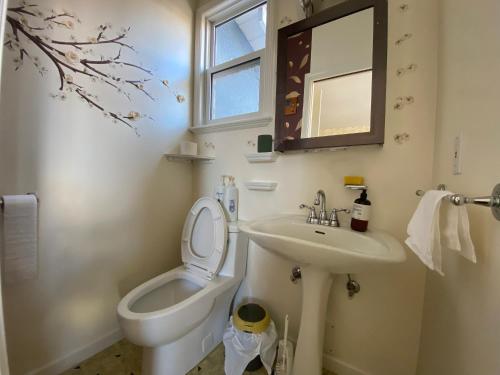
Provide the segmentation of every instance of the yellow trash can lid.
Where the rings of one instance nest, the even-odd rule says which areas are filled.
[[[270,323],[270,318],[269,314],[265,308],[260,305],[256,303],[246,303],[239,306],[236,311],[233,315],[233,323],[236,328],[241,331],[249,333],[257,334],[261,333],[267,329]]]

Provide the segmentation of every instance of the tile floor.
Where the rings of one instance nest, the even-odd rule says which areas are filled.
[[[141,360],[142,362],[141,348],[134,345],[125,340],[121,340],[112,346],[86,360],[72,369],[65,371],[62,375],[141,375]],[[224,375],[224,346],[221,344],[196,367],[186,375]],[[268,375],[263,367],[262,369],[254,372],[245,372],[245,375]],[[323,375],[336,375],[324,370]]]

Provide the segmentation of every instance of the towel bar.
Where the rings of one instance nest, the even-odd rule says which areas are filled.
[[[496,219],[500,221],[500,184],[497,184],[494,188],[492,192],[491,196],[475,197],[467,197],[461,194],[453,194],[445,197],[446,200],[457,206],[460,206],[468,204],[472,204],[491,208],[492,213]],[[417,190],[416,193],[417,196],[423,196],[426,192],[422,190]],[[442,184],[438,185],[438,190],[446,190],[446,186]]]
[[[3,210],[4,206],[4,202],[2,197],[0,197],[0,210]],[[36,193],[27,193],[27,195],[34,195],[36,198],[38,203],[39,203],[39,199]]]

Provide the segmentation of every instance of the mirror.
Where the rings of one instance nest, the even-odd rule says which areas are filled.
[[[279,31],[278,51],[278,72],[276,106],[276,125],[275,150],[281,151],[384,143],[386,62],[387,58],[387,4],[385,0],[349,0],[315,15],[310,18],[285,27]]]

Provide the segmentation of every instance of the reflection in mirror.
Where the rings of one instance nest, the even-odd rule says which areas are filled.
[[[305,107],[304,116],[306,120],[302,128],[301,137],[305,138],[338,135],[370,132],[372,74],[371,70],[351,73],[345,75],[335,76],[328,73],[326,77],[322,74],[306,76]]]
[[[276,103],[276,150],[282,151],[300,149],[333,147],[346,145],[383,144],[384,138],[386,64],[387,40],[387,3],[383,0],[349,0],[325,10],[306,20],[300,21],[280,30],[279,35],[278,79]]]
[[[304,85],[304,103],[303,124],[301,134],[302,138],[370,132],[371,97],[372,85],[371,77],[373,46],[373,7],[365,10],[314,28],[312,30],[310,72],[305,74]]]
[[[288,70],[288,93],[286,98],[285,117],[294,134],[290,136],[304,138],[370,132],[371,91],[372,87],[371,76],[373,48],[373,7],[288,37],[287,55],[289,63]],[[303,109],[299,108],[303,102]]]

